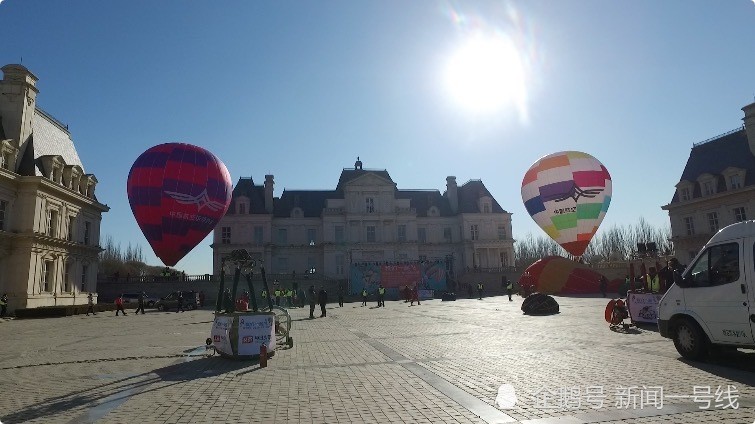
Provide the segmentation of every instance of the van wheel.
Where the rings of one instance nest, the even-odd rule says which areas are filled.
[[[707,342],[706,337],[701,328],[695,323],[688,319],[681,319],[674,325],[673,335],[674,344],[680,355],[686,359],[695,360],[700,360],[704,359],[707,353]]]

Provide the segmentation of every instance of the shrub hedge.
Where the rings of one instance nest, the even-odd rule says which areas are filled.
[[[15,315],[17,319],[34,318],[41,318],[60,317],[84,314],[88,311],[88,305],[61,305],[59,306],[49,306],[33,308],[23,308],[15,310]],[[94,305],[94,309],[96,312],[117,310],[115,304],[109,303],[99,303]]]

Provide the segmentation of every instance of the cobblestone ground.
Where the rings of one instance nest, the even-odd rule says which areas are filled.
[[[662,338],[651,328],[625,333],[611,331],[602,318],[606,300],[601,298],[558,298],[562,313],[546,317],[525,317],[519,309],[521,298],[492,297],[482,300],[464,299],[453,302],[427,301],[418,306],[389,301],[386,308],[360,307],[358,302],[342,308],[329,306],[327,318],[308,319],[308,310],[292,309],[294,348],[276,351],[267,368],[260,369],[256,362],[228,360],[205,354],[203,345],[212,325],[213,313],[205,310],[181,313],[148,311],[147,315],[115,317],[113,313],[40,320],[0,320],[0,422],[5,423],[212,423],[233,422],[379,423],[388,422],[427,423],[657,423],[755,423],[755,352],[741,350],[706,364],[681,361],[670,340]],[[496,402],[499,390],[516,394],[516,403],[508,396],[508,405]]]

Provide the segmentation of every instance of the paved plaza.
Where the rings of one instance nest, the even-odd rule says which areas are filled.
[[[565,423],[753,423],[755,419],[755,352],[742,350],[707,364],[681,361],[670,340],[661,338],[652,328],[622,333],[611,331],[603,319],[606,298],[558,298],[562,311],[555,316],[529,317],[520,313],[521,298],[490,297],[483,300],[463,299],[454,302],[428,301],[417,307],[401,302],[387,302],[386,308],[362,307],[357,303],[328,307],[328,317],[308,320],[308,309],[292,309],[294,348],[276,351],[267,368],[260,369],[256,362],[233,361],[205,354],[204,341],[209,335],[213,314],[209,309],[181,313],[148,311],[147,315],[115,317],[113,312],[53,319],[0,321],[0,422],[5,423],[241,423],[245,422],[366,423]]]

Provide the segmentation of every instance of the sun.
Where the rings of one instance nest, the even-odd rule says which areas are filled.
[[[450,57],[445,70],[445,85],[452,99],[464,108],[476,113],[488,113],[497,111],[507,105],[513,105],[522,110],[526,97],[526,84],[524,68],[520,55],[516,47],[507,37],[498,34],[490,36],[477,35],[465,41]]]

